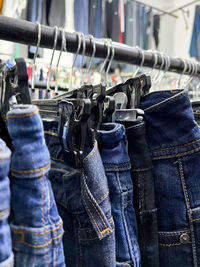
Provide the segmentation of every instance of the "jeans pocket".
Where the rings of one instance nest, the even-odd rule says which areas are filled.
[[[160,266],[165,267],[193,267],[193,260],[192,245],[190,231],[189,229],[184,229],[175,231],[168,232],[166,231],[162,232],[158,232],[159,240],[159,250],[160,262]]]

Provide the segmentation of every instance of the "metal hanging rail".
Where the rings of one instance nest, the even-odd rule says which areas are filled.
[[[198,0],[193,0],[195,1],[190,1],[190,2],[179,7],[169,12],[169,14],[172,14],[178,11],[190,6],[198,2],[200,3],[200,1]]]
[[[0,39],[23,44],[30,45],[37,45],[38,32],[37,31],[37,24],[30,22],[16,19],[4,16],[0,16]],[[115,51],[114,60],[125,63],[135,65],[140,65],[142,60],[142,53],[136,48],[129,46],[113,42],[113,46]],[[41,36],[40,47],[52,49],[54,45],[54,28],[42,25],[41,28]],[[66,47],[68,52],[75,53],[77,52],[78,44],[78,37],[76,33],[69,33],[67,31],[65,35],[66,39]],[[95,57],[100,58],[106,58],[107,52],[107,46],[105,40],[95,38],[96,50]],[[182,73],[185,67],[184,63],[182,59],[174,58],[170,58],[170,66],[168,70],[171,72]],[[144,50],[144,66],[153,67],[155,62],[155,57],[154,52]],[[86,48],[85,52],[86,56],[91,56],[93,52],[93,44],[88,36],[86,36],[85,39]],[[59,30],[57,41],[56,50],[60,50],[62,41],[62,32]],[[157,69],[163,69],[165,68],[162,63],[162,57],[158,53],[158,61],[155,67]],[[200,77],[200,64],[197,64],[197,73]],[[83,45],[82,44],[79,53],[80,55],[82,52]],[[191,68],[188,65],[186,72]]]
[[[143,5],[159,12],[165,15],[167,15],[171,16],[175,18],[177,18],[179,17],[173,14],[171,13],[173,12],[169,12],[164,10],[151,5],[145,3],[140,1],[134,0],[131,1],[139,4],[142,5]]]

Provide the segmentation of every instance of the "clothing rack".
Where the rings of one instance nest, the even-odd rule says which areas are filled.
[[[178,16],[173,14],[173,12],[169,12],[164,10],[151,5],[145,3],[140,1],[135,0],[131,0],[131,1],[144,6],[150,8],[163,14],[164,15],[168,15],[175,18],[178,18]]]
[[[30,45],[37,45],[38,32],[36,24],[28,21],[16,19],[4,16],[0,16],[0,39],[23,44]],[[139,49],[113,42],[112,44],[115,51],[114,60],[124,63],[135,65],[140,65],[142,60],[142,54]],[[55,31],[53,27],[41,25],[41,36],[40,47],[52,49],[54,45],[54,33]],[[66,44],[66,48],[68,52],[73,53],[77,53],[78,43],[78,38],[77,33],[73,33],[65,32]],[[95,39],[96,49],[95,57],[105,59],[107,54],[107,45],[104,39]],[[182,59],[174,58],[170,58],[170,66],[168,71],[178,73],[182,73],[184,69],[185,65]],[[153,67],[155,62],[155,57],[154,52],[144,50],[144,57],[145,57],[143,66]],[[93,52],[93,44],[90,37],[86,35],[85,40],[86,47],[85,54],[87,56],[91,56]],[[60,50],[62,41],[62,32],[60,29],[58,36],[56,50]],[[160,54],[158,54],[158,61],[155,67],[157,69],[165,69],[165,66],[162,66],[162,58]],[[197,64],[197,76],[200,76],[200,64]],[[79,53],[80,55],[82,52],[83,45],[82,44]],[[190,68],[188,63],[185,74]]]
[[[183,9],[192,5],[198,2],[200,2],[199,0],[193,0],[195,1],[190,1],[190,2],[179,7],[169,12],[170,15],[171,13],[171,15],[180,10],[184,10]]]

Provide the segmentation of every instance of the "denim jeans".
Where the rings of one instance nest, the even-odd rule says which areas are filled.
[[[155,188],[156,204],[158,212],[158,218],[160,266],[165,267],[200,267],[200,164],[200,129],[195,121],[187,90],[173,90],[171,91],[162,91],[150,93],[142,98],[141,103],[141,108],[145,111],[146,127],[146,139],[152,155],[153,163],[153,174],[155,181]]]
[[[9,169],[10,165],[10,161],[11,153],[4,142],[0,138],[0,267],[13,266],[14,263],[13,260],[12,246],[11,237],[10,227],[7,220],[9,215],[10,209],[10,184],[8,176]]]
[[[141,263],[142,267],[159,267],[159,258],[157,219],[157,212],[155,204],[154,180],[152,173],[152,162],[150,152],[148,149],[146,140],[145,139],[145,122],[137,122],[126,127],[126,133],[128,141],[128,152],[130,157],[131,163],[131,173],[134,189],[134,198],[133,202],[135,208],[138,225],[139,239],[139,243],[141,254]]]
[[[45,130],[45,134],[46,142],[50,152],[52,163],[49,177],[51,181],[59,213],[63,220],[65,233],[64,232],[63,243],[67,267],[90,267],[94,266],[109,267],[116,267],[115,248],[114,223],[112,217],[107,180],[103,166],[98,150],[97,143],[94,144],[94,147],[89,149],[88,155],[84,158],[83,165],[83,169],[74,169],[71,154],[67,151],[62,149],[58,136],[58,125],[56,121],[44,119],[43,122]]]
[[[112,211],[112,213],[115,225],[116,251],[116,266],[129,266],[140,267],[140,253],[137,238],[137,226],[134,208],[132,203],[133,193],[133,188],[130,173],[131,164],[126,149],[125,134],[123,125],[112,123],[101,124],[100,138],[102,143],[102,159],[108,181]]]
[[[50,182],[48,179],[48,173],[50,169],[50,156],[45,142],[42,122],[39,115],[38,110],[34,105],[15,105],[13,110],[9,111],[7,115],[9,133],[11,137],[14,150],[11,162],[11,169],[12,181],[11,194],[12,196],[11,203],[13,211],[13,220],[11,224],[13,247],[15,258],[15,266],[23,267],[32,266],[43,267],[52,266],[61,267],[65,266],[62,241],[63,229],[63,223],[58,214]]]

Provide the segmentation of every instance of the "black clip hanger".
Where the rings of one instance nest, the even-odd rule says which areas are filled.
[[[74,159],[76,169],[82,167],[83,154],[86,140],[87,130],[87,122],[90,116],[91,110],[91,101],[88,99],[67,99],[69,100],[64,100],[59,103],[60,115],[59,131],[59,135],[61,142],[62,146],[63,144],[63,129],[67,122],[68,131],[67,140],[68,147]]]
[[[104,107],[103,122],[112,122],[112,116],[115,110],[115,98],[112,96],[106,96],[104,102]]]

